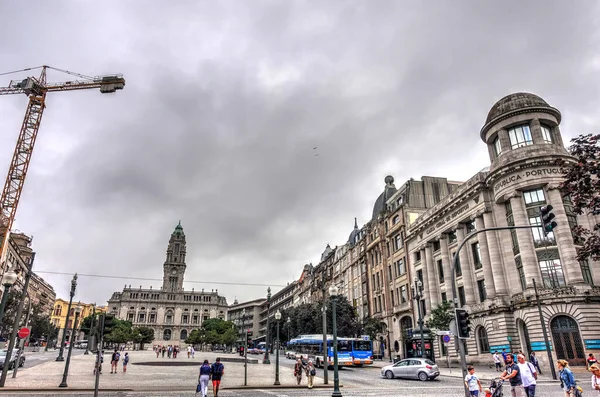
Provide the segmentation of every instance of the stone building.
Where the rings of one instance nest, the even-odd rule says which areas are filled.
[[[134,327],[149,327],[155,331],[155,343],[162,344],[182,344],[193,329],[198,329],[204,320],[211,318],[217,318],[226,319],[228,306],[225,297],[220,296],[217,290],[206,291],[184,290],[183,285],[186,266],[186,238],[180,222],[172,234],[169,241],[166,254],[166,259],[163,265],[163,280],[162,287],[158,289],[126,286],[123,291],[114,293],[108,302],[109,312],[115,314],[118,318],[131,321]]]
[[[255,300],[239,303],[236,299],[233,305],[229,306],[227,314],[227,320],[233,322],[237,329],[239,337],[237,342],[238,346],[244,346],[244,330],[248,331],[249,340],[251,340],[249,347],[254,347],[254,338],[259,337],[260,325],[260,316],[263,306],[266,302],[266,298],[260,298]]]
[[[491,164],[455,189],[411,223],[408,228],[407,245],[410,268],[424,283],[425,313],[443,301],[456,299],[471,313],[471,339],[466,340],[470,362],[490,362],[490,354],[497,350],[536,352],[546,369],[548,364],[542,330],[542,326],[548,330],[553,356],[568,359],[572,365],[584,365],[586,352],[600,349],[597,342],[600,325],[600,287],[600,264],[596,262],[578,262],[576,258],[578,246],[572,235],[571,228],[578,223],[588,226],[599,222],[598,218],[578,217],[573,213],[570,199],[559,190],[564,170],[557,164],[557,160],[574,161],[563,145],[560,129],[561,113],[535,94],[517,93],[503,98],[492,107],[479,136],[488,147]],[[484,228],[520,225],[541,225],[539,207],[552,204],[558,227],[546,237],[540,228],[488,232],[472,235],[460,251],[456,268],[451,266],[458,247],[470,233]],[[437,358],[455,350],[451,344],[447,350],[439,340],[435,345]],[[543,315],[542,324],[535,302],[534,279],[539,290]],[[451,285],[453,271],[456,276],[457,296],[453,294]]]
[[[262,304],[259,316],[259,332],[254,339],[254,343],[266,342],[267,322],[271,323],[271,324],[275,322],[275,314],[278,310],[281,312],[293,306],[294,298],[294,293],[297,286],[297,282],[293,281],[272,295],[271,294],[271,289],[268,287],[267,298]],[[273,345],[275,335],[269,335],[269,345]],[[280,321],[286,321],[284,319]]]
[[[72,329],[74,324],[75,308],[78,307],[82,309],[78,319],[77,327],[78,331],[81,327],[81,320],[92,314],[106,313],[108,307],[104,306],[97,306],[92,303],[72,302],[70,312],[68,308],[69,301],[58,298],[53,303],[53,308],[51,312],[50,321],[58,330],[57,341],[59,347],[62,336],[66,331],[66,336],[65,341],[71,341]],[[83,332],[76,332],[76,336],[75,340],[79,340],[84,337]],[[70,313],[68,322],[67,319],[67,314]]]
[[[7,270],[12,270],[17,273],[18,276],[16,281],[11,290],[22,291],[24,286],[25,278],[29,271],[30,267],[30,263],[33,253],[31,246],[32,241],[32,237],[20,232],[11,232],[8,241],[9,243],[6,250],[5,260],[2,262],[1,266],[2,276]]]
[[[50,316],[53,310],[54,303],[56,298],[56,294],[53,287],[33,271],[29,284],[28,291],[34,305],[40,305],[41,311],[44,315]]]

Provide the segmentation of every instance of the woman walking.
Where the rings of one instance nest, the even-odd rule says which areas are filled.
[[[298,386],[299,385],[301,384],[302,379],[302,375],[304,371],[304,367],[301,359],[298,359],[295,365],[294,370],[294,375],[296,378]]]
[[[569,363],[565,360],[561,359],[557,361],[557,367],[559,371],[561,383],[561,388],[562,386],[565,396],[566,397],[575,397],[575,392],[577,385],[573,373],[569,367]]]
[[[208,360],[204,360],[203,364],[200,368],[199,375],[199,383],[201,386],[201,397],[207,397],[208,384],[209,384],[210,377],[211,371],[211,367]]]
[[[600,394],[600,366],[596,363],[591,365],[589,369],[593,374],[591,379],[592,383],[592,389],[596,391]]]

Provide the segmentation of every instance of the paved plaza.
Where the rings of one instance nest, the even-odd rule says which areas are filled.
[[[156,397],[195,396],[198,368],[205,358],[212,362],[219,356],[225,359],[240,358],[236,355],[198,352],[193,360],[184,353],[176,359],[159,358],[151,351],[130,351],[131,360],[125,375],[120,365],[118,374],[110,374],[110,356],[107,352],[100,381],[101,397]],[[54,362],[57,352],[37,353],[40,357],[30,359],[37,365],[19,370],[17,379],[8,378],[3,396],[89,396],[94,385],[93,364],[96,356],[79,354],[72,357],[67,389],[59,389],[65,362]],[[225,372],[220,397],[301,397],[308,396],[319,397],[332,396],[333,371],[329,371],[329,385],[323,386],[323,371],[319,370],[314,383],[320,388],[307,390],[305,378],[300,389],[296,387],[293,375],[293,360],[280,357],[280,387],[273,387],[275,375],[275,357],[271,356],[271,365],[248,364],[248,388],[244,387],[244,362],[224,362]],[[380,374],[380,367],[390,363],[385,361],[375,363],[373,367],[357,368],[345,368],[339,371],[342,395],[347,396],[436,396],[443,392],[444,397],[463,397],[460,369],[441,368],[441,375],[437,380],[425,382],[407,379],[385,379]],[[537,395],[543,397],[563,397],[558,383],[551,379],[547,373],[539,378]],[[486,367],[477,371],[486,386],[490,379],[496,377],[497,373]],[[577,372],[577,380],[591,396],[587,373]],[[252,356],[253,359],[260,359],[260,356]]]

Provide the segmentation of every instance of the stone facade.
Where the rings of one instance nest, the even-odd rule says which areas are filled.
[[[186,239],[180,222],[172,233],[167,248],[166,259],[163,266],[163,283],[161,289],[152,289],[134,288],[127,286],[120,292],[114,292],[108,303],[109,312],[116,315],[120,319],[132,321],[134,327],[147,327],[153,329],[155,333],[155,344],[182,344],[192,330],[200,328],[203,321],[212,318],[226,319],[228,306],[225,297],[220,296],[217,290],[206,291],[184,290],[183,285],[186,266]]]
[[[240,303],[236,300],[233,305],[229,306],[227,314],[227,320],[233,322],[237,329],[239,337],[237,344],[239,346],[243,346],[245,342],[243,338],[245,329],[249,333],[248,337],[250,342],[249,347],[254,347],[254,339],[260,335],[260,316],[263,306],[266,302],[266,298],[260,298],[254,300]]]
[[[56,294],[53,287],[42,278],[34,272],[30,280],[28,291],[33,303],[39,305],[43,314],[50,316],[53,310],[53,306],[56,298]]]
[[[564,147],[559,127],[561,116],[560,112],[535,95],[518,93],[505,97],[493,107],[481,132],[481,138],[488,145],[491,163],[490,168],[479,172],[420,216],[408,227],[407,248],[411,268],[424,284],[426,312],[443,300],[457,301],[469,311],[473,336],[467,340],[468,361],[489,363],[491,353],[497,350],[537,352],[537,356],[547,369],[547,359],[541,327],[548,330],[554,358],[565,358],[573,365],[583,365],[587,352],[593,350],[600,325],[600,288],[594,286],[600,282],[600,264],[595,262],[579,263],[576,258],[578,247],[570,228],[577,223],[589,224],[598,220],[574,216],[569,199],[558,190],[564,170],[557,164],[557,160],[574,161]],[[540,225],[539,207],[552,204],[558,227],[546,237],[541,228],[493,231],[470,235],[484,228],[519,225]],[[460,251],[458,265],[455,269],[458,296],[454,296],[451,286],[451,262],[458,247],[468,236],[468,240]],[[543,315],[542,324],[535,302],[534,279],[539,290]],[[437,357],[443,356],[439,341],[434,345]],[[455,348],[450,344],[448,351],[455,352]]]

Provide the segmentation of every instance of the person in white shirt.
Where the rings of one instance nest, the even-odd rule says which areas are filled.
[[[592,382],[592,389],[598,391],[599,394],[600,392],[600,366],[597,364],[593,364],[589,366],[589,371],[593,373],[591,380]]]
[[[535,397],[537,373],[534,365],[529,362],[525,361],[525,357],[522,353],[517,356],[519,370],[523,384],[523,386],[525,391],[526,397]]]
[[[494,364],[495,362],[495,368],[497,372],[501,372],[502,371],[501,367],[502,365],[500,355],[497,351],[493,354]]]

